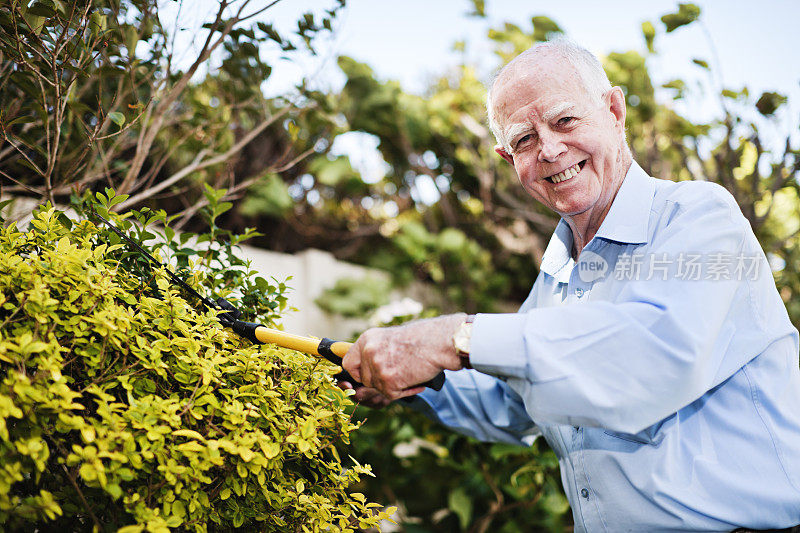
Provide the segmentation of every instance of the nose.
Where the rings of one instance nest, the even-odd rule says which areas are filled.
[[[558,157],[567,151],[567,147],[562,141],[559,135],[549,131],[547,134],[540,136],[540,149],[538,157],[540,162],[552,162],[556,161]]]

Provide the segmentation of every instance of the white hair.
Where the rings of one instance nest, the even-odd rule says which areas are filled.
[[[602,102],[602,98],[612,86],[598,58],[589,50],[566,38],[559,38],[551,41],[538,43],[517,56],[500,70],[491,82],[487,97],[486,106],[488,117],[489,126],[497,141],[507,152],[511,153],[510,139],[498,124],[497,117],[493,104],[493,93],[498,81],[513,69],[522,66],[538,54],[544,52],[556,53],[566,60],[575,70],[579,76],[589,96],[598,105]]]

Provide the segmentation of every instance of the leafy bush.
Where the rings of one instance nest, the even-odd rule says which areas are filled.
[[[501,443],[485,443],[457,434],[400,405],[393,405],[382,411],[357,411],[354,418],[360,420],[367,419],[353,443],[353,455],[375,466],[375,476],[362,480],[359,487],[368,497],[390,502],[402,510],[394,517],[407,533],[424,533],[467,532],[471,533],[537,531],[563,532],[571,522],[568,503],[563,493],[559,479],[557,458],[541,438],[530,448]]]
[[[365,317],[381,306],[389,302],[389,298],[392,287],[390,280],[369,275],[359,278],[340,278],[333,287],[327,289],[315,300],[315,304],[323,310],[332,314],[338,314],[348,318],[357,317]]]
[[[48,206],[38,209],[27,232],[19,231],[14,224],[0,231],[0,523],[12,530],[50,529],[115,531],[228,530],[235,527],[275,531],[348,531],[373,525],[388,515],[359,493],[348,493],[348,487],[370,471],[368,466],[344,467],[336,449],[356,426],[345,412],[350,400],[332,384],[330,375],[337,371],[306,355],[269,346],[255,346],[219,326],[214,311],[198,313],[165,280],[123,247],[114,234],[86,219],[75,223]],[[260,319],[278,316],[284,286],[271,286],[245,268],[225,270],[213,261],[233,257],[233,243],[216,244],[213,221],[221,209],[212,196],[208,213],[213,232],[195,239],[212,243],[201,255],[182,246],[186,238],[164,230],[161,244],[150,246],[152,252],[181,259],[190,268],[204,267],[206,272],[191,278],[224,294],[226,282],[247,279],[239,299],[255,304],[249,314]],[[96,208],[123,229],[132,231],[130,222],[106,209],[121,199],[108,194]],[[164,221],[164,213],[135,213],[143,222]],[[252,297],[261,286],[269,297]],[[153,235],[144,227],[138,235]]]

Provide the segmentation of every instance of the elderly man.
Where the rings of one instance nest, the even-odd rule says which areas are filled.
[[[789,320],[762,250],[730,193],[712,183],[654,180],[633,161],[625,137],[625,101],[622,89],[611,86],[596,57],[576,45],[563,41],[538,45],[516,58],[501,71],[490,91],[488,110],[500,156],[513,166],[525,191],[562,217],[547,248],[534,287],[518,314],[467,316],[460,314],[364,332],[344,358],[344,368],[366,385],[355,392],[357,399],[375,407],[416,393],[415,404],[444,425],[480,439],[528,444],[541,433],[559,457],[563,484],[572,506],[576,531],[719,531],[790,528],[800,523],[800,372],[798,368],[798,333]],[[417,387],[444,369],[448,370],[446,386],[438,392]]]

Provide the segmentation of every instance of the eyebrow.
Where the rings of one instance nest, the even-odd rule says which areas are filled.
[[[531,121],[526,121],[509,125],[504,132],[504,145],[507,149],[511,149],[511,142],[519,135],[534,128]],[[564,112],[574,109],[576,105],[570,102],[562,102],[557,104],[542,114],[542,121],[549,122]]]
[[[564,112],[576,108],[575,104],[568,102],[561,102],[563,103],[557,104],[547,111],[542,114],[542,118],[545,122],[549,122]]]
[[[508,126],[505,132],[505,137],[506,141],[509,145],[513,141],[515,137],[524,132],[529,131],[533,127],[530,121],[515,123]]]

